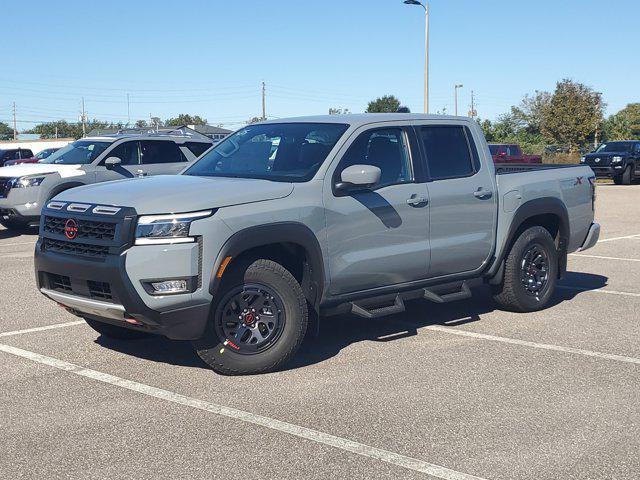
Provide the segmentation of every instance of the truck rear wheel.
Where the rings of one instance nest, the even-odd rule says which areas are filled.
[[[151,335],[149,333],[121,327],[91,319],[85,317],[84,319],[90,327],[102,335],[108,338],[120,340],[133,340],[147,337]]]
[[[557,281],[558,269],[558,256],[555,244],[549,232],[544,227],[536,226],[524,231],[514,243],[506,258],[503,283],[497,287],[494,297],[499,306],[507,310],[519,312],[529,312],[543,309],[548,303],[554,292]]]
[[[624,185],[630,185],[632,181],[632,172],[631,165],[628,165],[623,173],[621,177],[623,186]]]
[[[301,287],[291,273],[279,264],[270,260],[260,259],[235,266],[225,276],[221,289],[212,307],[212,312],[205,333],[201,339],[193,342],[198,354],[215,372],[226,375],[239,375],[264,373],[275,370],[291,359],[297,351],[304,338],[308,323],[308,312],[306,300]]]

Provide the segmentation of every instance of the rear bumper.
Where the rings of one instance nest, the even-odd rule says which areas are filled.
[[[582,251],[586,250],[595,246],[599,239],[600,233],[600,225],[597,223],[592,223],[591,227],[590,227],[586,238],[579,250]]]
[[[174,299],[170,307],[152,309],[143,301],[126,272],[126,253],[116,256],[109,256],[103,261],[44,251],[39,240],[35,252],[35,269],[37,286],[44,295],[68,309],[73,314],[126,328],[150,332],[178,340],[195,340],[202,336],[208,319],[211,302],[195,299],[190,294],[183,300]],[[88,281],[99,281],[109,285],[112,298],[106,301],[92,297],[87,287]],[[69,277],[71,287],[65,292],[51,282],[52,275]]]

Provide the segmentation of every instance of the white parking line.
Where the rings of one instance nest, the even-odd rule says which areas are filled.
[[[0,344],[0,351],[78,375],[145,395],[247,423],[260,426],[308,440],[395,465],[400,467],[446,480],[484,480],[484,479],[423,461],[319,431],[263,416],[208,402],[97,371],[86,368],[64,361],[7,345]]]
[[[568,286],[562,285],[557,286],[558,289],[571,290],[590,293],[597,293],[602,294],[615,295],[635,297],[640,297],[640,293],[626,292],[611,290],[600,288],[593,289],[581,287]]]
[[[593,255],[577,254],[573,253],[569,255],[572,256],[577,257],[592,258],[597,259],[612,260],[623,261],[636,262],[640,262],[640,259],[634,259],[617,257],[603,256]]]
[[[607,242],[625,239],[631,239],[640,237],[640,234],[636,234],[634,235],[630,235],[626,236],[616,237],[604,239],[599,239],[598,242],[599,243]]]
[[[640,365],[640,358],[628,357],[619,355],[561,346],[550,344],[545,344],[522,340],[479,333],[456,329],[452,327],[447,327],[435,325],[424,327],[430,330],[442,332],[450,334],[480,339],[493,341],[515,345],[574,354],[611,360],[615,361]]]
[[[14,331],[4,332],[0,332],[0,337],[5,337],[19,335],[50,330],[64,328],[68,327],[87,323],[83,320],[74,321],[63,323],[44,326]]]

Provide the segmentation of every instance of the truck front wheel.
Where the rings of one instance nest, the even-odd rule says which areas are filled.
[[[549,232],[544,227],[536,226],[524,231],[514,243],[506,258],[503,283],[499,285],[494,293],[494,298],[499,306],[507,310],[519,312],[529,312],[543,309],[548,303],[554,292],[557,281],[558,269],[558,256],[555,244]]]
[[[279,264],[271,260],[261,259],[242,263],[229,269],[212,307],[212,312],[204,336],[193,344],[200,358],[218,373],[226,375],[240,375],[265,373],[279,368],[293,357],[305,336],[308,323],[308,311],[305,297],[301,287],[291,273]]]

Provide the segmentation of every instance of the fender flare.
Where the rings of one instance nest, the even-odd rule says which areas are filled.
[[[567,260],[567,250],[570,237],[570,225],[568,212],[565,205],[559,198],[553,197],[541,197],[523,203],[515,212],[505,240],[502,245],[500,252],[490,271],[490,277],[501,277],[503,269],[502,267],[507,254],[516,239],[516,235],[524,223],[530,218],[541,215],[553,214],[559,218],[558,232],[559,238],[558,246],[559,260],[559,276],[561,276],[566,272]]]
[[[215,261],[209,285],[209,291],[214,297],[220,286],[221,279],[217,277],[217,273],[223,261],[228,257],[236,258],[248,250],[272,244],[282,243],[298,245],[305,250],[309,268],[311,294],[309,300],[317,308],[323,293],[325,280],[324,273],[324,265],[322,251],[316,235],[305,225],[297,222],[278,222],[272,224],[249,227],[233,234],[225,243],[221,249]]]

